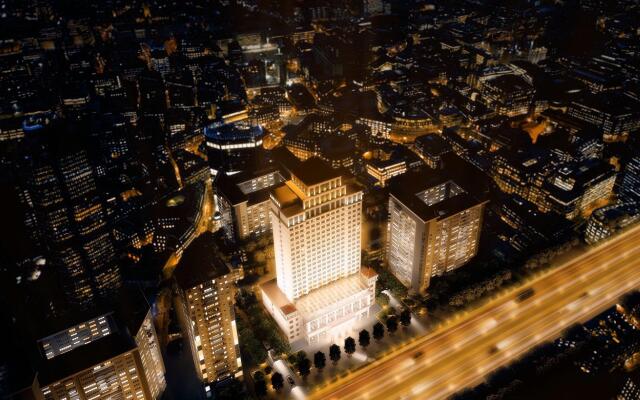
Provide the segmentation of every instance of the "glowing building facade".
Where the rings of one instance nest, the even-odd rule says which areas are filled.
[[[360,270],[362,191],[329,168],[324,162],[314,157],[301,163],[292,159],[287,167],[291,177],[283,184],[271,191],[272,206],[271,211],[277,279],[261,285],[263,302],[291,343],[302,338],[309,343],[317,343],[348,331],[355,321],[369,317],[369,308],[374,302],[376,274],[367,269]]]
[[[454,181],[441,176],[431,175],[422,170],[403,175],[392,182],[389,203],[388,242],[387,258],[389,270],[406,286],[417,292],[423,292],[428,288],[431,277],[441,275],[464,265],[477,254],[485,201],[478,201]]]
[[[45,359],[37,373],[35,388],[36,398],[47,400],[78,399],[109,399],[120,398],[125,399],[156,400],[163,396],[166,386],[164,364],[150,308],[134,304],[127,307],[125,312],[107,312],[40,339],[38,343]]]
[[[205,394],[210,395],[214,394],[211,385],[229,378],[242,376],[242,366],[234,311],[235,283],[241,276],[219,258],[212,254],[213,242],[212,235],[204,234],[199,237],[186,249],[175,274],[177,298],[176,311],[185,338],[189,344],[196,371],[204,386]]]
[[[250,236],[259,236],[270,233],[271,229],[270,212],[271,203],[269,195],[271,188],[280,184],[285,180],[276,168],[270,168],[255,172],[245,172],[233,175],[221,174],[217,175],[214,183],[217,208],[221,212],[223,222],[222,227],[228,240],[243,240]]]

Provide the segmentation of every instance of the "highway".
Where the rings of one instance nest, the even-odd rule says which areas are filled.
[[[584,322],[610,307],[621,295],[640,286],[640,225],[531,280],[519,287],[495,298],[475,310],[461,314],[429,334],[412,342],[357,371],[310,393],[310,399],[438,399],[447,398],[467,387],[478,385],[493,371],[516,360],[535,346],[559,336],[563,330],[577,322]]]

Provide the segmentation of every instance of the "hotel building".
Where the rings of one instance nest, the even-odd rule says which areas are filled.
[[[407,287],[415,291],[424,293],[429,285],[431,277],[440,275],[458,268],[465,264],[477,254],[484,209],[486,202],[478,200],[448,177],[423,170],[408,173],[394,180],[390,187],[387,260],[390,271]]]
[[[368,269],[361,269],[361,233],[362,191],[330,168],[321,159],[313,158],[301,162],[290,155],[284,164],[290,177],[282,184],[271,191],[271,213],[277,278],[261,285],[263,303],[290,341],[304,340],[308,343],[318,343],[348,332],[356,321],[368,317],[370,306],[374,303],[376,274]]]
[[[175,272],[176,302],[176,312],[185,338],[189,344],[196,371],[204,386],[205,393],[209,396],[213,393],[211,385],[229,378],[242,376],[242,366],[234,310],[235,282],[242,276],[212,252],[215,247],[212,234],[206,233],[194,240],[185,251]]]

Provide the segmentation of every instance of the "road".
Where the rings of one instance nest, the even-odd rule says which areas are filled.
[[[169,341],[168,330],[170,319],[169,315],[172,301],[172,292],[168,287],[160,291],[156,303],[156,309],[155,322],[159,337],[160,342],[164,348]],[[211,182],[208,179],[205,184],[204,196],[201,207],[200,217],[197,222],[192,236],[190,240],[200,235],[208,230],[210,226],[212,217],[215,211],[215,205],[213,199]],[[165,281],[170,279],[180,260],[180,255],[174,251],[168,258],[163,267],[162,272],[162,276]]]
[[[577,322],[584,322],[610,307],[621,295],[640,286],[640,226],[638,226],[529,281],[518,288],[500,295],[475,310],[459,315],[431,333],[412,342],[359,370],[311,393],[310,399],[436,399],[447,398],[464,389],[481,383],[489,373],[516,360],[535,346],[559,336],[563,330]],[[530,289],[534,294],[526,298],[520,294]]]

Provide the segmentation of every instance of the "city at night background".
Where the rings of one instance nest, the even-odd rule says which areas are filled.
[[[629,0],[0,0],[0,400],[244,400],[573,399],[640,400],[640,1]]]

